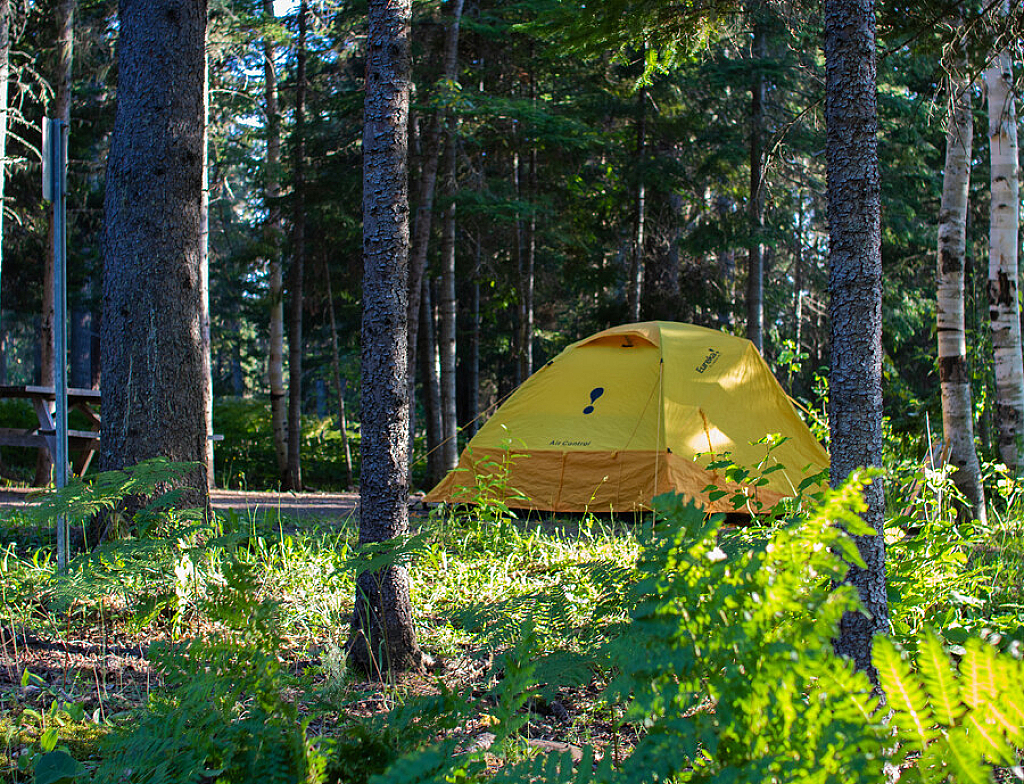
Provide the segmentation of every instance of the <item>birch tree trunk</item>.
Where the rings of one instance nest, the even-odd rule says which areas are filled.
[[[263,239],[268,259],[269,342],[268,351],[268,379],[270,392],[271,422],[277,471],[283,483],[286,479],[288,467],[286,393],[284,378],[284,285],[281,249],[282,230],[280,173],[281,167],[281,150],[280,117],[275,59],[276,55],[273,41],[268,34],[263,43],[264,65],[264,91],[267,137],[266,143],[264,205],[266,216]],[[264,0],[265,23],[269,23],[274,19],[273,0]]]
[[[997,445],[1001,460],[1015,473],[1021,472],[1024,419],[1024,366],[1021,353],[1020,310],[1018,298],[1018,241],[1019,204],[1017,123],[1012,80],[1012,61],[1008,51],[999,53],[984,74],[988,103],[991,185],[988,292],[996,384]]]
[[[831,481],[837,487],[858,467],[882,465],[881,316],[882,273],[880,247],[880,184],[878,167],[874,0],[825,0],[824,11],[826,68],[827,184],[829,235],[829,282],[832,334],[830,384]],[[872,636],[889,631],[885,577],[884,500],[881,481],[876,479],[864,492],[868,508],[863,517],[876,534],[854,537],[866,568],[851,566],[845,582],[857,588],[866,612],[846,613],[841,621],[839,638],[834,641],[836,653],[851,658],[858,669],[865,670],[877,682],[877,674],[871,664]]]
[[[378,543],[403,535],[408,529],[409,449],[407,376],[409,232],[407,185],[408,165],[408,125],[410,70],[411,0],[369,0],[363,147],[363,292],[361,390],[362,467],[360,481],[359,545]],[[375,571],[358,574],[348,651],[350,664],[377,678],[392,670],[421,669],[423,658],[416,641],[409,594],[409,579],[405,565],[394,563]]]
[[[966,78],[950,78],[948,87],[950,95],[943,188],[938,227],[937,314],[938,357],[941,391],[944,439],[949,445],[949,460],[957,469],[952,480],[968,502],[970,516],[984,523],[986,519],[985,500],[974,436],[970,378],[966,354],[964,279],[966,248],[966,224],[973,136],[970,88]]]
[[[306,248],[305,235],[305,122],[304,109],[306,86],[306,33],[307,11],[306,0],[302,0],[299,9],[299,31],[297,57],[294,139],[292,263],[290,283],[289,380],[287,489],[302,491],[301,453],[304,281],[304,272]]]
[[[200,223],[200,287],[203,378],[205,405],[205,430],[208,436],[206,441],[204,463],[206,467],[208,489],[215,488],[215,473],[213,441],[209,436],[213,434],[212,338],[211,327],[209,261],[209,61],[206,36],[204,31],[203,83],[203,132],[202,145]]]

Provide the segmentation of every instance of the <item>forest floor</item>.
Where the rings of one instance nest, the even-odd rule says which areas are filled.
[[[569,579],[562,571],[600,556],[630,561],[637,553],[630,527],[601,526],[593,530],[579,521],[515,521],[513,528],[485,523],[464,526],[430,517],[412,497],[414,525],[432,542],[417,557],[413,588],[421,644],[432,660],[427,671],[377,682],[345,668],[344,651],[354,592],[350,563],[357,527],[357,493],[283,493],[217,490],[211,495],[223,536],[242,536],[236,556],[253,565],[257,591],[281,608],[281,646],[275,654],[291,684],[287,688],[313,736],[334,736],[357,724],[383,717],[401,703],[448,689],[477,706],[454,731],[465,749],[487,749],[495,740],[493,693],[501,676],[500,652],[509,646],[484,631],[495,619],[492,606]],[[217,638],[226,631],[209,613],[203,598],[228,553],[207,542],[168,542],[164,554],[147,554],[145,582],[128,589],[131,579],[94,561],[63,587],[54,579],[48,533],[19,520],[16,509],[32,502],[26,489],[0,492],[0,589],[0,781],[29,782],[32,772],[16,769],[19,757],[37,757],[45,747],[43,736],[48,727],[60,727],[60,742],[91,769],[99,764],[100,738],[144,711],[152,695],[163,693],[167,675],[153,658],[154,644]],[[538,753],[581,755],[584,745],[621,757],[635,742],[635,733],[602,705],[603,682],[593,680],[557,689],[530,701],[519,736]],[[111,543],[109,552],[131,561],[133,542]],[[145,595],[167,602],[158,612],[147,616]],[[192,585],[182,585],[183,568],[190,568]],[[496,549],[500,527],[505,538]]]
[[[244,514],[274,510],[281,516],[308,518],[319,518],[323,520],[346,520],[353,517],[358,508],[359,496],[358,492],[305,492],[301,493],[245,490],[213,489],[211,493],[211,505],[214,510],[222,512],[231,509]],[[40,492],[40,488],[11,487],[0,490],[0,511],[32,503],[32,496]]]

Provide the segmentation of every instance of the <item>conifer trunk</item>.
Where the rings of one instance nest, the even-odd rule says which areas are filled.
[[[766,81],[762,70],[767,50],[765,24],[759,17],[763,11],[759,4],[755,4],[752,12],[755,17],[753,25],[753,56],[755,63],[755,72],[751,88],[751,102],[749,168],[750,178],[748,211],[749,221],[747,297],[747,324],[746,337],[762,352],[764,348],[764,247],[761,236],[764,230],[764,149]]]
[[[305,146],[306,40],[307,7],[306,0],[302,0],[299,9],[299,33],[297,54],[293,178],[293,204],[292,265],[290,279],[289,379],[287,489],[301,491],[303,487],[301,469],[303,333],[305,243]]]
[[[408,121],[410,74],[411,0],[369,0],[363,147],[363,293],[361,391],[362,468],[360,482],[359,545],[385,542],[408,532],[409,449],[407,359],[408,322],[409,228],[407,187],[408,165]],[[376,678],[394,670],[421,669],[423,657],[416,643],[406,566],[395,563],[375,571],[358,574],[349,646],[349,663]]]
[[[441,440],[441,456],[444,472],[453,469],[458,461],[457,381],[456,374],[457,346],[456,255],[456,206],[455,201],[456,187],[457,121],[449,112],[446,120],[445,179],[445,194],[448,200],[443,218],[441,252],[439,357],[440,362],[441,416],[442,427]]]
[[[280,200],[281,133],[274,43],[268,35],[264,40],[264,90],[267,137],[266,143],[264,205],[266,216],[263,239],[268,257],[268,293],[269,315],[268,378],[270,394],[271,423],[277,472],[283,483],[286,478],[288,465],[286,391],[284,379],[284,281],[281,251],[282,223]],[[272,0],[264,0],[264,14],[268,24],[274,17]]]
[[[442,480],[446,471],[441,445],[443,438],[442,410],[437,343],[437,321],[433,304],[432,283],[429,278],[424,278],[423,285],[421,310],[420,343],[420,360],[423,389],[423,404],[427,445],[427,468],[428,484],[432,487]]]
[[[872,0],[825,0],[824,11],[826,69],[827,182],[829,235],[829,284],[832,333],[830,383],[831,483],[838,487],[857,467],[882,466],[881,312],[882,288],[880,208],[880,183],[878,166],[874,4]],[[835,651],[878,680],[871,662],[872,637],[888,631],[888,610],[885,579],[884,502],[881,480],[877,479],[864,490],[867,507],[863,517],[875,534],[854,537],[866,567],[851,566],[845,582],[858,590],[865,612],[846,613],[841,621],[839,637],[834,642]]]
[[[1021,450],[1024,443],[1024,365],[1021,353],[1020,309],[1018,297],[1019,188],[1017,126],[1011,57],[1008,51],[1001,51],[984,74],[988,98],[991,186],[988,292],[996,384],[997,445],[1001,460],[1017,475],[1024,467]]]
[[[409,270],[408,312],[407,317],[409,332],[408,340],[410,365],[413,370],[409,375],[409,401],[411,417],[415,404],[415,378],[416,358],[419,342],[417,333],[421,323],[420,314],[424,278],[426,270],[433,215],[433,207],[441,148],[442,132],[447,114],[446,110],[439,107],[433,113],[422,136],[421,146],[423,153],[414,221]],[[442,80],[447,85],[452,85],[457,79],[459,34],[464,0],[452,0],[450,13],[444,41]],[[410,438],[414,437],[414,433],[410,431]]]
[[[966,350],[964,284],[968,195],[973,136],[970,87],[965,78],[950,78],[948,88],[950,93],[944,176],[938,228],[937,315],[938,357],[942,404],[944,438],[949,447],[949,460],[957,469],[952,480],[968,502],[970,516],[986,523],[985,500],[974,436],[970,375],[968,371]],[[967,62],[960,64],[966,70]]]
[[[644,165],[646,150],[647,120],[647,87],[640,87],[637,97],[636,139],[635,157],[636,175],[631,250],[627,288],[627,311],[630,322],[639,322],[641,315],[641,305],[644,287],[645,260],[644,253],[646,209],[646,187]]]
[[[108,161],[104,207],[104,263],[101,347],[103,386],[103,413],[100,457],[102,470],[120,469],[157,456],[196,463],[199,467],[185,478],[182,506],[209,506],[205,461],[207,444],[201,293],[201,222],[204,104],[204,74],[207,7],[203,0],[120,0],[117,107]]]

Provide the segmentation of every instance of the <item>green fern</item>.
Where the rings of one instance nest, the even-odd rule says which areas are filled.
[[[992,781],[991,766],[1016,764],[1015,745],[1019,745],[1024,731],[1024,699],[1020,662],[977,639],[969,640],[957,676],[938,636],[929,629],[920,642],[917,672],[904,659],[894,644],[886,639],[875,639],[874,662],[892,714],[892,720],[904,745],[897,760],[904,764],[914,763],[921,780],[928,782],[952,781],[979,784]]]

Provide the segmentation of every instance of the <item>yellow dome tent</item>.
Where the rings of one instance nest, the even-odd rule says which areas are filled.
[[[734,464],[748,468],[782,466],[763,475],[767,483],[752,492],[765,508],[794,492],[806,476],[828,468],[828,455],[806,427],[752,342],[694,325],[659,321],[618,326],[574,343],[531,376],[485,423],[462,454],[457,468],[426,496],[426,502],[471,502],[480,499],[480,487],[490,487],[515,507],[555,511],[635,511],[649,508],[654,495],[672,490],[700,500],[710,511],[734,511],[728,497],[712,501],[704,491],[709,484],[733,491],[720,472],[706,466],[728,454]],[[760,440],[777,433],[787,440],[770,451]]]

